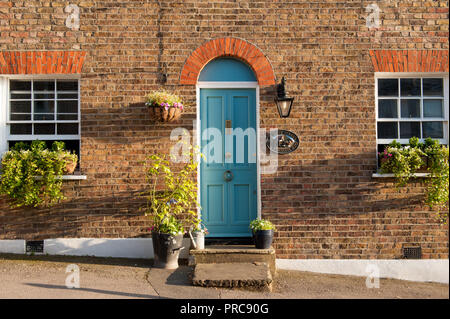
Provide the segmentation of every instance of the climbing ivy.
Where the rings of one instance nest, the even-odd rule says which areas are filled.
[[[381,161],[381,173],[393,173],[397,181],[397,187],[405,186],[410,179],[415,177],[415,173],[420,169],[426,167],[426,171],[429,173],[429,177],[422,180],[426,187],[426,194],[425,203],[431,208],[437,208],[439,220],[443,223],[448,223],[449,181],[449,150],[448,146],[439,144],[439,141],[428,138],[421,144],[418,138],[414,137],[409,140],[409,145],[402,145],[395,141],[388,145],[383,152],[379,153]]]
[[[0,186],[0,194],[4,194],[10,197],[12,207],[30,206],[34,207],[41,206],[50,206],[55,204],[65,198],[61,190],[62,184],[61,176],[65,173],[66,165],[68,161],[77,161],[77,155],[65,150],[63,142],[54,142],[51,149],[47,149],[44,141],[33,141],[31,145],[21,142],[14,145],[11,150],[5,153],[2,159],[0,170],[1,177]]]

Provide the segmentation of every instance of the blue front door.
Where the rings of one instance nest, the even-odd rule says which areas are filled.
[[[256,159],[257,155],[256,130],[256,94],[255,89],[200,89],[201,149],[206,158],[200,164],[200,198],[202,209],[201,213],[203,221],[209,232],[209,237],[244,237],[251,236],[249,222],[257,217],[257,168]]]

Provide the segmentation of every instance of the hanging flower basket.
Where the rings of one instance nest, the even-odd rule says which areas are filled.
[[[165,91],[155,91],[147,95],[147,100],[146,104],[149,108],[150,116],[154,121],[165,122],[171,122],[175,121],[179,119],[182,113],[184,107],[180,97],[176,95],[169,93]]]

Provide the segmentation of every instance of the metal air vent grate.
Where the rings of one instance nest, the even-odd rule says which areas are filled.
[[[44,241],[42,240],[38,240],[40,241],[26,241],[26,253],[43,253],[44,251]]]
[[[421,247],[417,246],[411,247],[411,246],[409,247],[403,247],[403,258],[406,259],[421,259],[422,257]]]

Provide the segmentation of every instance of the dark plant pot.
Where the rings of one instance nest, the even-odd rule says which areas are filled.
[[[152,232],[152,238],[154,254],[154,267],[159,268],[170,269],[174,269],[178,268],[178,260],[180,251],[182,248],[183,236],[182,234],[175,236],[168,234],[161,233],[157,232]]]
[[[254,242],[257,249],[269,249],[271,246],[273,239],[274,232],[273,229],[271,230],[259,230],[253,233]]]

